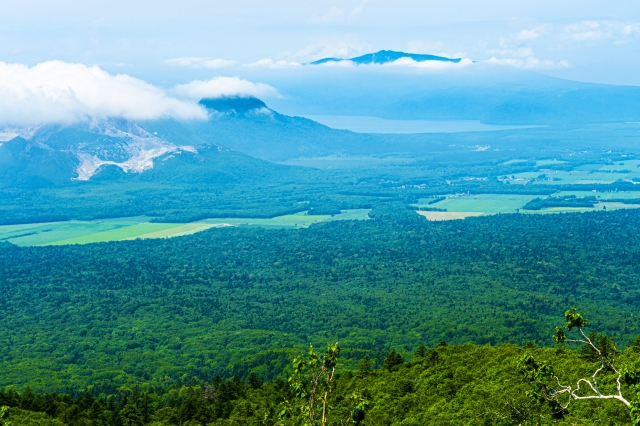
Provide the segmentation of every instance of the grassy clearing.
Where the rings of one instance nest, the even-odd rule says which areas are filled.
[[[209,229],[213,227],[223,227],[223,225],[200,223],[193,223],[174,227],[137,236],[123,239],[126,240],[145,239],[168,238],[189,235]]]
[[[514,175],[516,179],[532,180],[537,179],[532,183],[547,185],[551,184],[555,185],[562,184],[591,184],[595,183],[602,184],[607,184],[612,183],[620,179],[627,179],[630,174],[622,173],[592,172],[589,170],[573,170],[571,171],[557,171],[523,172]],[[548,178],[553,180],[538,180],[539,176],[543,174]],[[519,183],[516,181],[511,181],[511,183]]]
[[[125,223],[83,222],[71,222],[50,223],[46,226],[33,229],[31,235],[15,236],[6,240],[12,243],[21,246],[31,246],[50,245],[62,240],[81,238],[98,233],[106,232],[129,226],[131,224]]]
[[[355,209],[353,210],[344,210],[341,214],[330,217],[325,221],[348,220],[370,220],[369,214],[372,209]]]
[[[478,212],[490,214],[501,213],[514,213],[528,202],[537,197],[536,195],[514,194],[480,194],[476,195],[455,197],[457,196],[449,196],[444,200],[434,204],[429,205],[425,204],[428,199],[421,200],[417,207],[429,207],[445,209],[449,212]]]
[[[244,225],[249,226],[274,227],[307,227],[314,223],[316,223],[332,217],[328,215],[308,215],[301,213],[299,214],[294,214],[265,219],[259,218],[221,218],[207,219],[202,221],[203,223],[212,224]]]
[[[568,161],[564,161],[552,159],[553,160],[550,159],[546,160],[542,160],[536,161],[536,167],[538,167],[552,165],[566,164],[567,162]]]
[[[637,170],[640,164],[640,160],[626,160],[628,161],[616,162],[610,163],[600,167],[599,170],[619,171],[622,170]]]
[[[640,191],[630,191],[608,192],[586,191],[561,191],[552,195],[557,196],[563,196],[574,195],[579,198],[583,197],[587,197],[594,196],[599,200],[618,199],[640,199]]]
[[[177,237],[192,234],[216,227],[247,225],[267,227],[293,228],[298,227],[307,227],[314,223],[336,220],[367,220],[370,209],[360,209],[358,210],[345,210],[341,214],[333,216],[325,215],[309,215],[302,213],[277,217],[269,219],[246,219],[230,218],[210,219],[198,222],[186,224],[182,223],[148,223],[149,217],[120,218],[85,222],[77,221],[0,226],[0,241],[6,241],[21,246],[33,246],[83,244],[127,240]]]
[[[175,228],[181,227],[181,224],[151,223],[140,223],[121,227],[78,237],[61,240],[50,243],[49,245],[87,244],[90,243],[116,241],[128,239],[133,239],[148,234],[155,233]]]
[[[309,215],[305,212],[266,219],[238,218],[225,218],[207,219],[202,221],[203,223],[214,224],[222,224],[269,227],[307,227],[312,224],[324,221],[347,220],[365,220],[369,219],[368,214],[371,209],[360,209],[356,210],[344,210],[341,214],[333,216],[327,215]]]
[[[421,211],[417,211],[417,213],[423,216],[430,221],[443,221],[465,219],[466,217],[481,216],[485,213],[477,212],[435,212]]]

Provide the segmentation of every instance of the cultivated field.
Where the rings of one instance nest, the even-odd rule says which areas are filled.
[[[532,171],[519,173],[512,175],[513,180],[504,181],[513,184],[535,184],[539,185],[558,184],[610,184],[619,180],[628,181],[635,179],[640,179],[640,160],[632,160],[595,164],[585,164],[575,167],[572,171],[548,169],[544,168],[562,164],[567,162],[552,160],[544,160],[536,162],[536,170]],[[547,175],[541,179],[540,175]]]
[[[325,221],[344,220],[365,220],[369,219],[368,213],[370,212],[370,209],[359,209],[355,210],[344,210],[341,214],[333,216],[327,215],[308,215],[304,212],[265,219],[258,218],[254,219],[250,218],[223,218],[207,219],[202,221],[203,223],[216,224],[225,224],[238,226],[241,225],[247,226],[274,227],[307,227],[312,224]]]
[[[595,196],[599,200],[622,199],[640,199],[640,191],[630,191],[608,192],[582,191],[561,191],[552,195],[557,196],[563,196],[574,195],[579,198],[584,197],[591,197]]]
[[[265,219],[228,218],[210,219],[188,224],[180,223],[150,223],[148,217],[138,217],[88,221],[76,221],[32,224],[0,226],[0,242],[5,241],[21,246],[36,246],[81,244],[138,239],[169,238],[192,234],[212,228],[219,228],[229,226],[251,226],[288,228],[307,227],[314,223],[335,220],[364,220],[369,219],[368,214],[370,210],[365,209],[359,210],[346,210],[342,213],[334,216],[324,215],[308,215],[301,213]]]
[[[556,197],[567,195],[574,195],[580,198],[594,195],[598,201],[593,207],[552,207],[539,210],[522,210],[529,201],[541,196],[535,195],[511,194],[500,194],[454,195],[448,195],[446,199],[433,204],[427,203],[434,198],[421,199],[419,203],[413,206],[420,208],[433,208],[446,209],[446,212],[417,211],[417,213],[432,221],[463,219],[470,216],[488,215],[502,213],[516,213],[541,214],[583,212],[603,210],[612,210],[634,208],[640,208],[640,204],[625,204],[620,202],[606,201],[613,199],[631,199],[640,198],[640,191],[615,192],[571,191],[562,191],[552,195]]]
[[[429,199],[421,199],[416,207],[429,207],[445,209],[449,212],[477,212],[489,214],[502,213],[514,213],[528,202],[537,197],[536,195],[510,194],[479,194],[467,196],[458,196],[450,195],[444,200],[434,204],[428,205]]]
[[[467,217],[477,216],[481,216],[484,214],[480,212],[435,212],[421,211],[417,211],[417,213],[423,216],[430,221],[444,221],[451,220],[464,219]]]

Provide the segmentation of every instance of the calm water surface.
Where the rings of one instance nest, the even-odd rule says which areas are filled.
[[[307,115],[305,117],[335,129],[349,130],[354,132],[365,133],[445,133],[490,131],[542,127],[531,125],[525,126],[491,125],[484,124],[479,121],[469,120],[453,120],[449,121],[433,120],[391,120],[374,117],[362,116]]]

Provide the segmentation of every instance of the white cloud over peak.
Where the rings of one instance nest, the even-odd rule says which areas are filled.
[[[255,83],[235,77],[218,77],[213,79],[204,81],[202,80],[196,80],[188,83],[175,86],[171,92],[179,96],[196,100],[207,97],[219,97],[226,96],[243,95],[259,97],[282,97],[274,87],[261,83]]]
[[[120,117],[133,120],[140,120],[170,117],[181,119],[206,119],[206,112],[196,104],[171,97],[165,91],[146,82],[124,74],[113,75],[96,66],[89,66],[58,61],[47,61],[31,67],[21,64],[0,62],[0,123],[7,125],[23,125],[60,122],[69,123],[92,117],[104,118],[111,117]]]
[[[175,58],[164,61],[169,64],[187,67],[199,68],[218,69],[232,66],[237,64],[237,61],[218,58],[211,58],[189,57],[185,57],[181,58]]]
[[[408,57],[406,58],[401,58],[395,61],[381,65],[387,67],[408,67],[431,71],[446,71],[464,68],[474,63],[471,59],[465,58],[458,62],[436,61],[416,61]]]

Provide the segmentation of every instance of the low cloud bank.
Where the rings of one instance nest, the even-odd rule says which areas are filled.
[[[255,83],[235,77],[218,77],[207,81],[196,80],[189,83],[178,85],[173,88],[171,92],[182,97],[194,99],[200,99],[205,97],[240,96],[252,96],[260,98],[265,97],[279,97],[281,96],[276,89],[269,85],[261,83]]]
[[[207,112],[196,103],[201,97],[235,96],[278,96],[278,92],[273,87],[232,77],[220,77],[207,81],[195,81],[177,86],[167,91],[136,78],[123,74],[113,75],[96,66],[89,66],[58,61],[50,61],[31,66],[0,62],[0,126],[24,126],[51,123],[72,123],[91,118],[123,118],[131,120],[147,120],[165,118],[185,120],[207,118]]]
[[[93,117],[103,118],[110,117],[120,117],[133,120],[140,120],[170,117],[181,119],[199,119],[206,118],[206,113],[194,103],[184,101],[168,96],[163,90],[143,81],[124,74],[112,75],[98,67],[67,63],[60,61],[49,61],[31,67],[21,64],[8,64],[0,61],[0,122],[5,124],[70,123]]]

